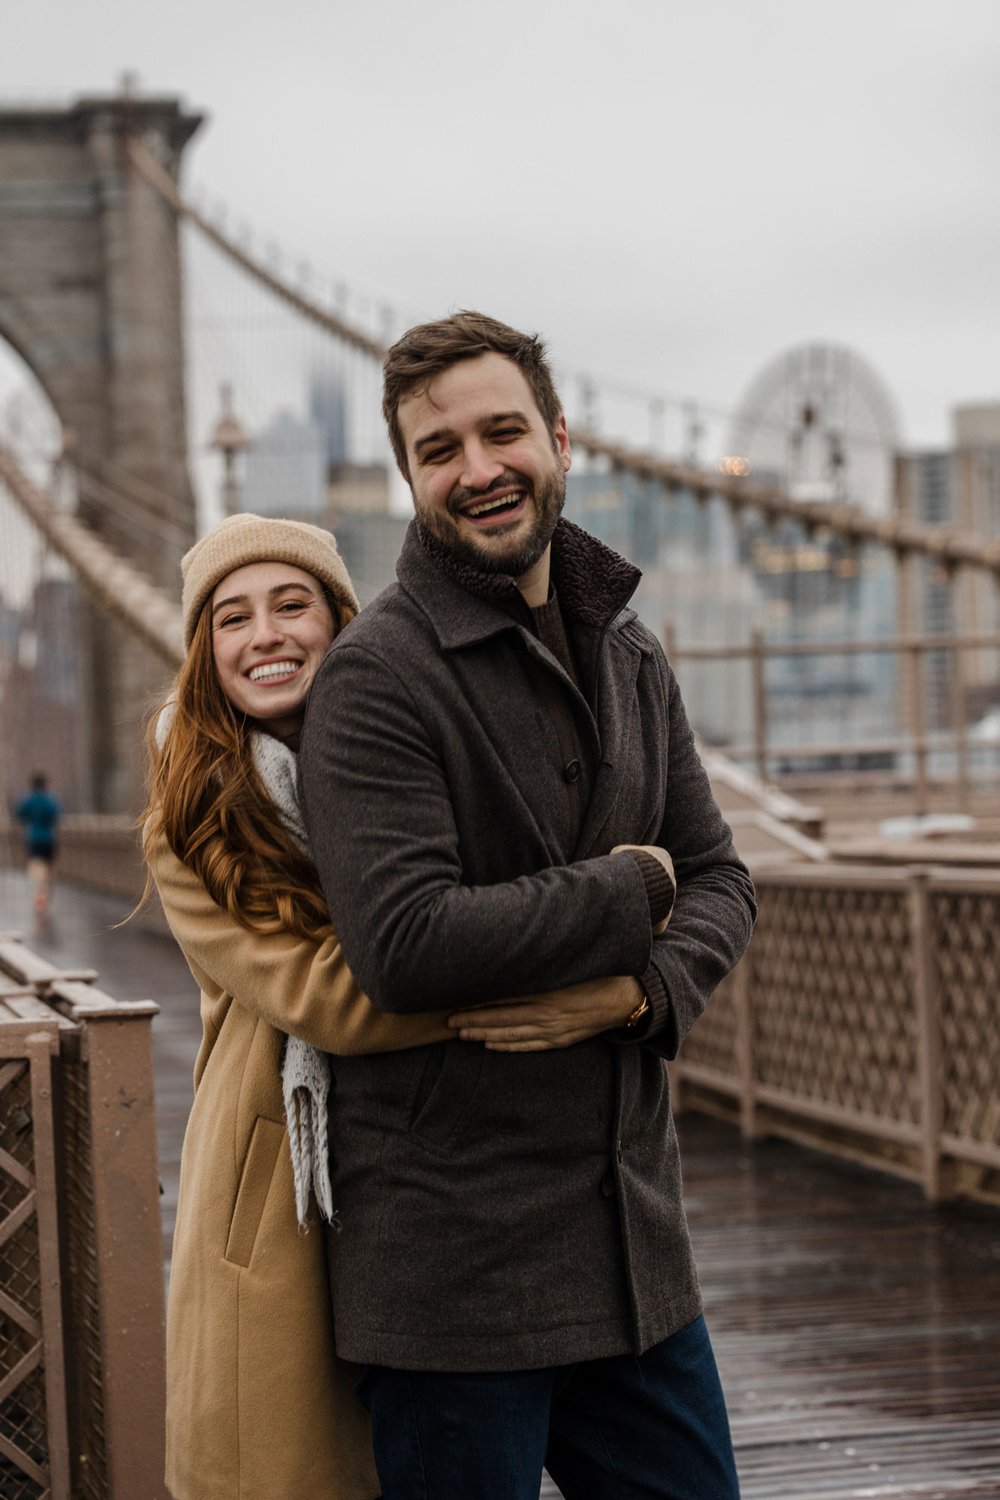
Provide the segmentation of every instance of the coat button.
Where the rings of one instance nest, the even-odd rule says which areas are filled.
[[[568,783],[573,783],[577,781],[581,774],[581,765],[579,760],[575,758],[567,762],[563,769],[564,780]]]

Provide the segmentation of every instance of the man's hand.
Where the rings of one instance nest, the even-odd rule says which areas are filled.
[[[452,1015],[447,1024],[457,1030],[462,1041],[482,1041],[488,1050],[527,1052],[564,1048],[624,1025],[643,1000],[643,991],[637,980],[630,976],[615,976],[571,986],[544,994],[527,996]]]

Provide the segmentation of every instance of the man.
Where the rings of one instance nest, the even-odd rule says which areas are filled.
[[[465,313],[411,330],[386,355],[384,416],[416,509],[392,585],[335,642],[314,680],[300,760],[312,849],[346,957],[375,1004],[389,1011],[452,1010],[462,1039],[402,1054],[338,1060],[331,1107],[340,1232],[330,1238],[338,1352],[364,1366],[358,1389],[370,1415],[385,1500],[536,1500],[543,1462],[569,1500],[651,1496],[682,1500],[733,1500],[737,1487],[725,1409],[705,1326],[685,1219],[665,1064],[751,936],[754,894],[696,755],[676,685],[657,643],[627,607],[639,571],[561,516],[571,445],[541,343],[478,313]],[[564,987],[567,1008],[596,992],[612,1018],[604,1035],[545,1051],[553,1002],[516,999]],[[672,855],[678,888],[668,929],[671,884],[650,845]]]
[[[28,878],[34,889],[34,908],[41,916],[48,911],[52,880],[52,869],[58,849],[58,826],[61,813],[60,802],[49,792],[47,777],[42,773],[35,773],[31,779],[30,790],[19,801],[16,808],[16,817],[24,826],[25,852]]]

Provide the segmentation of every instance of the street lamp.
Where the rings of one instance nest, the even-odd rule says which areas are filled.
[[[239,508],[239,490],[236,473],[236,461],[239,453],[251,447],[251,441],[232,410],[232,386],[225,382],[220,388],[221,412],[209,445],[223,454],[224,472],[222,490],[223,515],[228,516],[238,513]]]

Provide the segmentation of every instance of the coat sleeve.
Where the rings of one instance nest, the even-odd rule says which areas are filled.
[[[665,814],[656,843],[671,853],[678,887],[667,932],[653,940],[651,960],[645,976],[654,1014],[642,1040],[665,1057],[674,1058],[683,1039],[704,1010],[716,986],[734,968],[750,940],[756,913],[755,893],[749,873],[735,851],[730,828],[722,816],[696,748],[678,685],[657,644],[656,649],[664,676],[669,730]]]
[[[489,885],[464,885],[459,843],[445,766],[404,677],[375,654],[344,639],[329,652],[313,684],[299,758],[302,797],[312,854],[337,928],[356,974],[375,1004],[390,1013],[464,1007],[614,975],[643,973],[651,954],[651,925],[644,879],[634,858],[607,855]]]
[[[375,1008],[354,979],[336,936],[315,942],[282,932],[263,934],[245,929],[214,901],[197,875],[175,856],[162,836],[151,852],[150,865],[168,923],[201,989],[224,993],[280,1031],[291,1034],[324,1051],[340,1055],[394,1051],[455,1038],[442,1015],[399,1017],[385,1015]]]

